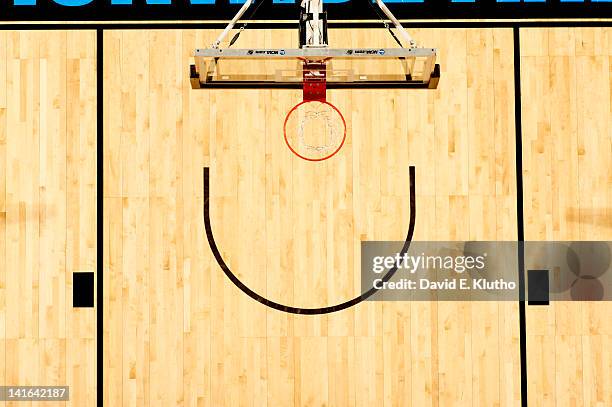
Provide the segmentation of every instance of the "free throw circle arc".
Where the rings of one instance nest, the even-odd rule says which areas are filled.
[[[278,303],[267,298],[255,292],[245,284],[232,272],[223,259],[214,239],[210,218],[210,180],[209,167],[204,167],[203,171],[204,197],[203,213],[206,235],[211,250],[217,262],[225,274],[236,287],[253,299],[266,306],[284,312],[293,314],[314,315],[326,314],[343,310],[353,306],[367,299],[379,290],[373,287],[354,298],[338,304],[324,307],[310,308],[296,307]],[[413,237],[415,227],[416,215],[415,169],[414,165],[409,167],[410,189],[410,220],[407,235],[403,246],[400,252],[402,256],[408,251]],[[397,266],[393,266],[382,278],[382,282],[386,282],[390,280],[397,270]]]

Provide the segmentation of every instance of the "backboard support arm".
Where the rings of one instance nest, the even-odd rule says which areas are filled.
[[[376,2],[379,7],[387,17],[394,25],[406,43],[411,47],[415,47],[416,43],[412,37],[408,34],[407,30],[403,27],[399,21],[387,7],[382,0],[376,0]]]
[[[217,49],[228,34],[233,28],[238,21],[244,14],[252,4],[254,0],[247,0],[239,10],[232,20],[231,20],[223,31],[212,45],[212,49],[213,48]],[[263,0],[258,0],[261,1]]]

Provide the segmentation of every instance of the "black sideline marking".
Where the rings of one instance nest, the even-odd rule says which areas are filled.
[[[524,270],[525,266],[524,261],[524,225],[523,202],[523,177],[522,154],[522,132],[521,99],[521,72],[520,31],[519,27],[513,27],[514,65],[515,119],[515,146],[516,168],[517,190],[517,209],[518,257],[519,311],[520,339],[521,390],[521,403],[522,407],[526,407],[528,402],[527,359],[526,328],[525,289]]]
[[[141,23],[126,20],[125,22],[113,22],[93,21],[89,23],[83,22],[60,22],[20,23],[6,22],[0,25],[0,31],[11,30],[115,30],[168,29],[224,29],[229,21],[223,22],[187,22],[181,21],[173,22],[160,20],[151,22]],[[430,21],[423,20],[419,21],[401,20],[409,28],[506,28],[529,27],[611,27],[612,19],[598,20],[578,19],[542,20],[535,19],[518,21],[509,19],[503,21],[492,19],[481,21],[477,19],[456,20],[446,19]],[[381,31],[385,29],[381,22],[376,20],[366,21],[350,21],[342,22],[337,20],[328,22],[329,29],[381,28]],[[297,17],[294,22],[271,22],[253,21],[249,22],[250,29],[292,29],[297,28]]]
[[[105,392],[100,390],[104,388],[104,376],[103,349],[104,345],[103,334],[104,315],[103,310],[104,297],[103,290],[103,243],[103,223],[104,225],[103,194],[104,154],[103,146],[104,116],[104,100],[103,96],[104,82],[103,69],[104,51],[103,30],[98,28],[96,32],[96,107],[97,157],[96,156],[97,178],[96,184],[97,190],[97,206],[96,210],[97,224],[97,271],[96,275],[97,285],[96,323],[97,327],[97,350],[96,355],[97,377],[96,375],[98,392],[102,405]]]
[[[373,287],[355,298],[339,304],[331,306],[316,308],[304,308],[289,306],[272,301],[258,294],[242,283],[230,269],[224,261],[219,251],[215,242],[210,220],[210,196],[209,167],[204,167],[203,172],[204,194],[204,206],[203,211],[207,240],[217,262],[229,279],[242,291],[253,299],[269,307],[280,311],[294,314],[313,315],[326,314],[343,310],[358,304],[371,296],[379,290]],[[415,182],[415,166],[409,166],[410,190],[410,219],[408,233],[403,247],[400,253],[402,255],[408,251],[413,237],[416,215]],[[397,270],[397,267],[392,267],[382,279],[383,282],[390,280]]]

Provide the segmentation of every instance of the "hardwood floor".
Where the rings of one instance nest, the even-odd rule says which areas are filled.
[[[366,302],[344,311],[320,316],[292,315],[269,309],[245,295],[224,276],[209,247],[204,230],[202,168],[210,167],[210,217],[220,254],[243,282],[271,300],[299,307],[319,307],[342,302],[360,293],[360,242],[366,240],[404,240],[410,217],[408,167],[416,166],[416,240],[514,240],[518,239],[513,29],[411,29],[418,42],[438,48],[442,74],[439,90],[333,90],[327,96],[343,113],[348,125],[348,139],[336,157],[321,163],[304,162],[287,150],[282,133],[284,115],[301,97],[300,90],[192,90],[187,75],[193,49],[211,44],[219,30],[104,30],[104,133],[96,136],[96,31],[0,31],[0,254],[0,385],[70,385],[72,406],[94,406],[98,390],[107,406],[518,406],[521,402],[518,304],[509,302]],[[612,240],[611,28],[521,28],[522,165],[525,240]],[[526,307],[529,406],[612,406],[612,371],[610,305],[606,303],[554,302],[545,307]],[[103,355],[104,387],[96,389],[96,310],[72,307],[72,272],[97,270],[96,252],[99,242],[103,249]],[[395,46],[383,29],[329,30],[333,46]],[[240,46],[292,46],[298,41],[294,30],[245,30]],[[96,197],[97,144],[103,146],[104,196]],[[96,199],[103,199],[103,225],[96,222]],[[103,242],[96,241],[97,227],[103,227]]]
[[[94,405],[96,377],[96,317],[94,308],[72,308],[72,276],[74,272],[96,271],[96,62],[95,31],[0,31],[0,254],[0,384],[5,385],[70,385],[70,402],[63,404],[77,406]],[[56,405],[52,402],[12,402],[5,405]]]
[[[275,301],[301,307],[324,306],[347,300],[359,292],[360,240],[404,240],[409,218],[408,166],[416,165],[417,215],[415,240],[516,239],[513,54],[512,30],[415,30],[416,39],[439,47],[445,80],[438,91],[329,91],[329,99],[344,112],[349,132],[348,141],[335,159],[313,165],[292,155],[282,140],[283,115],[300,99],[300,91],[193,91],[184,75],[193,48],[212,41],[216,31],[105,31],[105,81],[111,91],[105,100],[105,221],[109,244],[105,243],[108,291],[114,295],[106,305],[108,326],[104,347],[108,349],[106,398],[109,404],[146,405],[365,405],[518,405],[520,398],[517,304],[510,303],[365,303],[340,313],[321,316],[286,315],[262,306],[239,291],[221,272],[207,245],[202,218],[202,166],[211,167],[211,221],[222,256],[249,287]],[[391,42],[382,30],[336,30],[330,39],[336,46]],[[240,46],[293,44],[296,40],[293,30],[247,32]]]

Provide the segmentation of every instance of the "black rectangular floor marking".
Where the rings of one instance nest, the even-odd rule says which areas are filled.
[[[527,283],[528,305],[549,305],[549,270],[528,270]]]
[[[73,307],[78,308],[94,308],[94,272],[75,272],[73,275]]]

